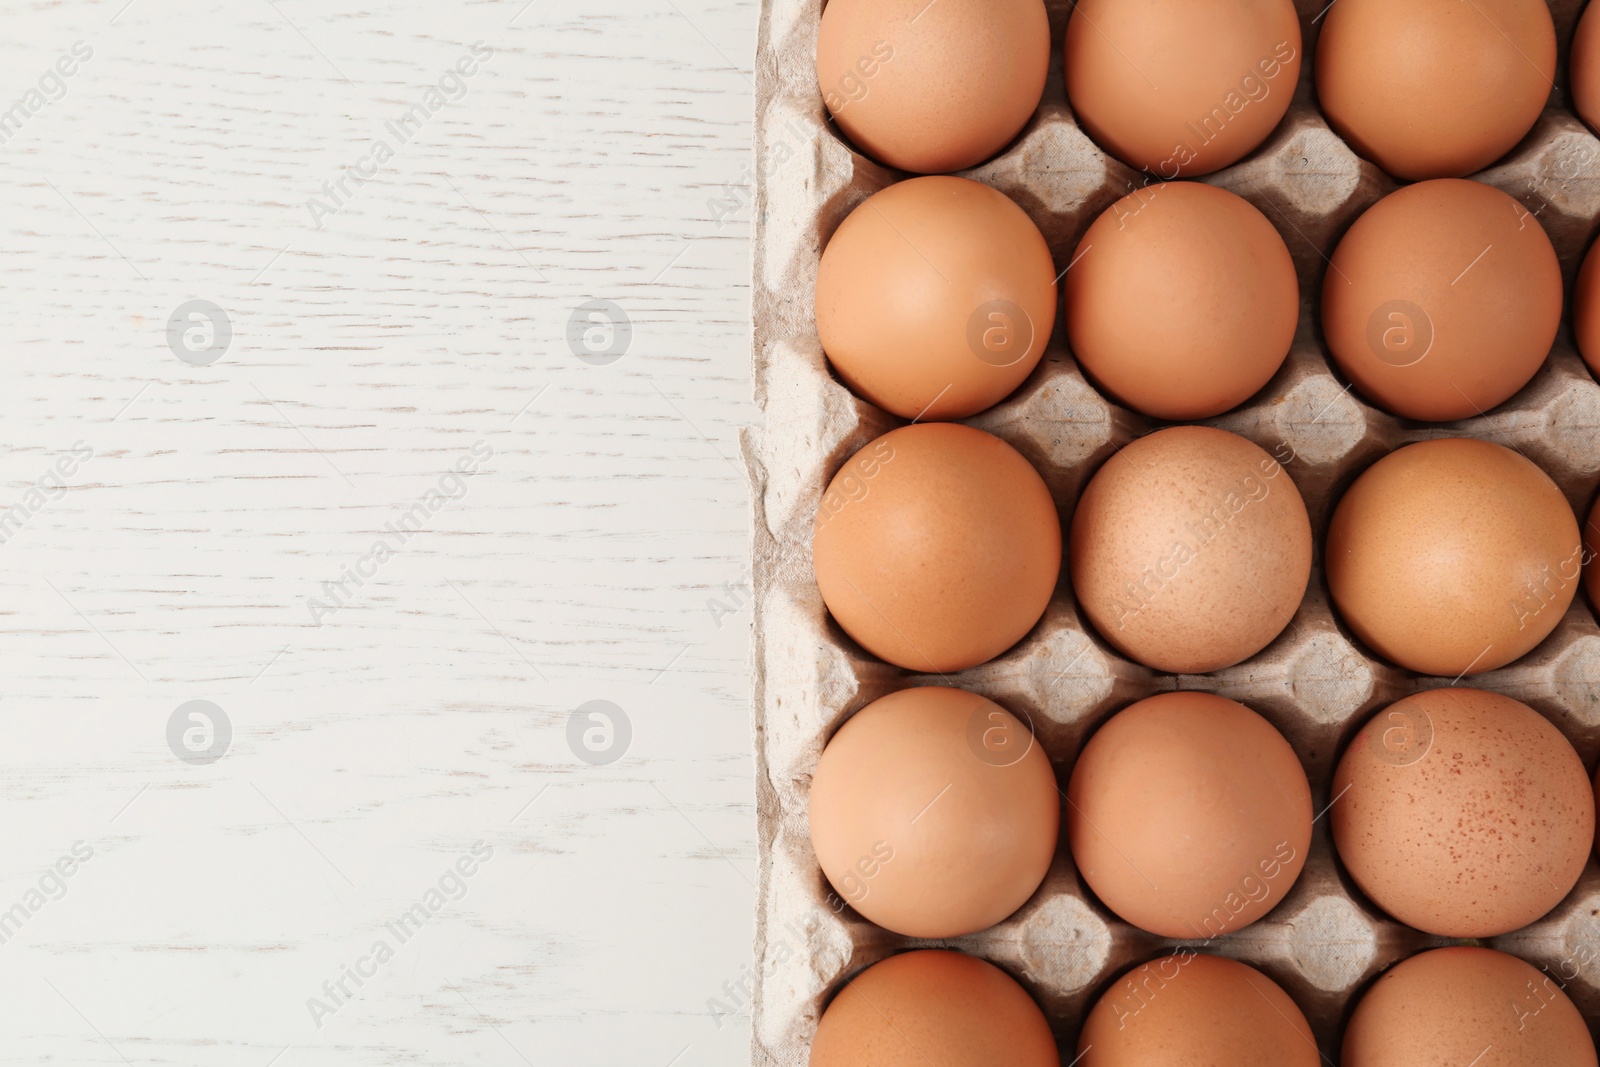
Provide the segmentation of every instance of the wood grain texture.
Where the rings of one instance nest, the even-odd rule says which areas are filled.
[[[37,0],[0,6],[0,113],[20,100],[26,113],[0,132],[0,306],[4,313],[0,510],[20,504],[0,549],[0,1063],[251,1065],[375,1064],[746,1064],[748,1016],[714,1021],[706,1006],[749,966],[755,853],[748,690],[747,495],[736,435],[750,421],[747,158],[756,6],[751,0],[400,0],[375,6],[295,0]],[[612,365],[588,365],[568,348],[568,316],[590,299],[614,300],[632,320],[631,347]],[[633,737],[621,760],[591,767],[568,748],[568,715],[595,698],[625,709]],[[232,346],[208,367],[181,362],[168,347],[167,317],[194,298],[227,312]],[[190,699],[215,701],[233,725],[226,756],[200,767],[168,748],[168,717]],[[445,501],[329,615],[308,607],[430,490]],[[478,843],[494,851],[406,941],[385,931]],[[308,1002],[386,938],[394,954],[316,1021]],[[436,112],[426,101],[475,41],[492,52]],[[369,172],[329,214],[307,204],[356,165]],[[80,41],[93,50],[56,93],[55,64]],[[79,441],[93,456],[29,494]],[[64,877],[45,873],[80,840],[93,855]],[[387,127],[421,102],[425,119],[400,140]],[[451,469],[475,448],[492,454],[457,484]],[[393,157],[373,165],[373,141],[388,137]]]

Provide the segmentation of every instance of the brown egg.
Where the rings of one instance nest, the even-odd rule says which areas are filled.
[[[1584,584],[1589,596],[1591,609],[1600,612],[1600,499],[1597,499],[1590,511],[1583,530],[1584,554]]]
[[[1600,127],[1600,15],[1596,14],[1600,7],[1591,3],[1586,6],[1574,32],[1569,57],[1571,73],[1571,104],[1581,119],[1593,129]]]
[[[1300,24],[1291,0],[1078,0],[1065,36],[1065,79],[1070,102],[1080,124],[1100,146],[1126,163],[1164,179],[1202,175],[1236,162],[1264,141],[1284,116],[1292,97],[1302,61]]]
[[[1503,952],[1461,945],[1423,952],[1399,963],[1377,978],[1358,1002],[1344,1032],[1341,1067],[1596,1067],[1596,1051],[1584,1020],[1555,977]]]
[[[1573,300],[1574,306],[1574,329],[1575,341],[1581,355],[1593,373],[1600,376],[1600,258],[1595,251],[1600,248],[1600,240],[1590,247],[1584,259],[1577,278]]]
[[[999,438],[960,424],[916,424],[889,432],[857,452],[838,472],[822,498],[814,528],[813,561],[822,597],[837,623],[869,653],[908,670],[939,672],[959,671],[994,658],[1020,640],[1042,616],[1059,576],[1061,553],[1060,522],[1047,486],[1026,459]]]
[[[919,173],[942,173],[971,167],[994,156],[1020,132],[1041,99],[1049,64],[1050,34],[1043,0],[832,0],[823,9],[817,44],[817,76],[824,103],[839,128],[865,153],[888,166]]]
[[[1410,180],[1464,176],[1484,168],[1511,150],[1533,126],[1553,90],[1557,40],[1546,0],[1341,0],[1327,9],[1317,48],[1314,68],[1321,107],[1331,126],[1360,154],[1394,176]]]
[[[1445,438],[1408,445],[1380,459],[1354,482],[1336,507],[1328,533],[1325,564],[1330,591],[1343,621],[1374,653],[1421,674],[1456,677],[1497,669],[1527,653],[1554,629],[1575,595],[1583,559],[1576,518],[1559,489],[1535,464],[1503,446],[1471,439]]]
[[[925,938],[956,937],[988,928],[1011,914],[1035,892],[1050,866],[1058,837],[1060,797],[1050,762],[1026,725],[991,700],[957,688],[927,687],[898,691],[855,712],[828,744],[813,775],[809,801],[810,836],[819,864],[839,897],[872,922],[896,933]]]
[[[1507,194],[1478,182],[1450,179],[1407,186],[1384,198],[1359,217],[1337,246],[1323,284],[1322,327],[1336,363],[1366,398],[1395,415],[1426,421],[1444,421],[1481,415],[1513,395],[1534,376],[1548,354],[1561,318],[1562,285],[1556,253],[1538,220]]]
[[[900,417],[928,421],[962,418],[986,409],[1011,393],[1037,365],[1054,326],[1056,307],[1055,270],[1047,242],[1025,212],[1000,191],[967,179],[937,176],[897,182],[867,199],[846,218],[823,251],[816,284],[816,320],[823,347],[840,378],[856,395]]]
[[[1107,907],[1133,925],[1168,938],[1209,939],[1231,933],[1261,918],[1284,897],[1304,866],[1312,827],[1311,795],[1306,775],[1291,746],[1269,722],[1242,704],[1211,694],[1181,690],[1144,699],[1113,716],[1088,741],[1079,757],[1068,787],[1067,832],[1072,855],[1086,883]]]
[[[1263,388],[1285,359],[1295,332],[1300,298],[1294,265],[1285,243],[1268,219],[1245,200],[1224,190],[1191,181],[1149,185],[1112,205],[1086,232],[1062,281],[1071,347],[1081,367],[1101,390],[1134,410],[1166,420],[1193,420],[1217,415],[1238,405]]]
[[[1128,657],[1166,672],[1204,673],[1237,663],[1259,652],[1290,623],[1309,581],[1312,543],[1308,515],[1297,488],[1275,459],[1242,437],[1207,426],[1169,427],[1133,441],[1111,457],[1085,488],[1072,521],[1070,571],[1079,605],[1101,636]]]
[[[1104,993],[1088,1015],[1079,1039],[1077,1067],[1164,1067],[1182,1065],[1217,1067],[1320,1067],[1319,1052],[1312,1032],[1301,1010],[1277,983],[1250,965],[1185,949],[1127,972]]]
[[[991,1067],[1061,1067],[1054,1036],[1041,1010],[1015,980],[990,963],[952,951],[924,950],[894,955],[860,972],[843,987],[820,1017],[809,1060],[810,1067]]]
[[[1373,902],[1400,922],[1427,933],[1456,938],[1491,937],[1521,928],[1549,912],[1576,883],[1595,841],[1595,803],[1590,780],[1574,748],[1554,725],[1528,706],[1500,694],[1464,688],[1442,688],[1419,693],[1390,705],[1357,732],[1338,767],[1333,784],[1332,831],[1338,853],[1350,875]]]

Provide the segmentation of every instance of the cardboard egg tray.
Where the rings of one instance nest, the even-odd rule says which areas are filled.
[[[1333,369],[1319,333],[1318,301],[1327,258],[1352,220],[1398,184],[1349,149],[1318,113],[1311,73],[1322,0],[1298,0],[1306,61],[1288,115],[1264,145],[1236,165],[1201,179],[1242,195],[1274,222],[1295,258],[1302,297],[1293,351],[1270,385],[1243,407],[1211,421],[1279,455],[1309,507],[1319,556],[1307,594],[1287,631],[1246,663],[1205,676],[1164,675],[1119,657],[1083,621],[1064,573],[1045,617],[1019,645],[992,662],[946,678],[908,673],[866,655],[827,616],[809,559],[812,523],[824,487],[850,454],[900,421],[857,399],[831,376],[817,337],[811,300],[821,250],[843,218],[867,196],[904,176],[854,153],[826,118],[813,68],[821,0],[764,0],[757,63],[756,147],[758,170],[753,289],[755,385],[765,424],[743,441],[754,484],[755,684],[760,869],[752,1057],[756,1065],[805,1065],[820,1012],[848,977],[891,954],[913,947],[951,947],[994,962],[1020,981],[1043,1007],[1069,1064],[1084,1013],[1127,969],[1185,946],[1249,962],[1280,982],[1305,1013],[1329,1062],[1338,1063],[1342,1028],[1357,997],[1383,968],[1420,950],[1448,943],[1385,918],[1354,886],[1333,856],[1328,817],[1318,817],[1306,869],[1286,898],[1263,920],[1209,942],[1174,942],[1128,926],[1097,901],[1074,870],[1064,835],[1044,885],[1013,917],[982,933],[936,943],[899,936],[869,924],[831,892],[808,843],[808,782],[825,743],[848,715],[882,695],[911,685],[952,684],[984,694],[1030,720],[1064,787],[1085,738],[1110,715],[1136,700],[1172,688],[1204,690],[1242,701],[1274,722],[1304,762],[1318,812],[1329,804],[1332,770],[1352,734],[1379,706],[1455,680],[1417,677],[1366,654],[1333,613],[1319,559],[1332,507],[1353,478],[1399,445],[1434,436],[1473,436],[1512,446],[1543,467],[1584,519],[1600,485],[1600,389],[1572,345],[1570,300],[1574,278],[1600,216],[1600,143],[1566,107],[1566,58],[1581,0],[1553,0],[1561,69],[1541,120],[1509,157],[1476,177],[1516,197],[1553,239],[1569,299],[1563,326],[1545,366],[1522,392],[1485,416],[1443,425],[1403,422],[1366,404]],[[1140,174],[1103,153],[1076,124],[1063,89],[1060,48],[1071,4],[1049,0],[1054,64],[1040,109],[1018,139],[996,160],[962,173],[1008,193],[1041,227],[1061,271],[1092,219],[1143,182]],[[1041,365],[1013,397],[967,422],[1004,438],[1032,461],[1051,488],[1066,531],[1081,488],[1112,451],[1160,425],[1103,399],[1076,367],[1059,320]],[[1581,591],[1554,634],[1521,661],[1463,682],[1524,700],[1552,720],[1574,744],[1592,774],[1600,757],[1600,626]],[[1576,888],[1552,913],[1525,929],[1483,942],[1545,967],[1600,1031],[1600,868],[1592,856]]]

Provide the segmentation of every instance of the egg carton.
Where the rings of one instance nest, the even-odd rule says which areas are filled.
[[[1565,105],[1566,57],[1581,0],[1552,0],[1561,64],[1554,93],[1536,127],[1508,157],[1475,177],[1516,197],[1550,234],[1561,263],[1569,308],[1548,360],[1527,388],[1485,416],[1444,424],[1409,423],[1368,406],[1333,368],[1319,331],[1317,305],[1328,257],[1352,220],[1398,184],[1358,156],[1332,131],[1317,108],[1310,72],[1323,0],[1298,0],[1306,61],[1287,116],[1263,146],[1233,166],[1200,179],[1243,196],[1273,221],[1293,254],[1302,296],[1296,338],[1283,368],[1254,399],[1207,423],[1240,434],[1280,457],[1308,505],[1319,555],[1306,596],[1287,631],[1254,658],[1208,675],[1166,675],[1121,658],[1085,623],[1064,574],[1044,618],[1019,645],[992,662],[949,676],[911,674],[866,655],[826,614],[810,561],[811,524],[825,485],[853,451],[903,422],[854,397],[828,371],[811,305],[821,249],[846,215],[869,195],[905,176],[855,153],[826,118],[813,67],[821,0],[763,0],[757,61],[757,179],[753,295],[755,390],[765,423],[742,441],[754,486],[755,687],[759,877],[752,1057],[758,1065],[804,1066],[819,1016],[833,994],[858,970],[909,947],[950,947],[993,961],[1021,982],[1043,1008],[1070,1063],[1084,1013],[1128,968],[1185,946],[1247,962],[1276,979],[1304,1010],[1325,1056],[1335,1064],[1343,1026],[1360,992],[1383,968],[1418,951],[1452,942],[1395,923],[1362,896],[1334,858],[1327,817],[1318,817],[1305,869],[1288,896],[1262,921],[1207,942],[1163,939],[1123,923],[1093,896],[1074,869],[1064,836],[1043,886],[1014,916],[981,933],[936,942],[903,937],[869,924],[831,892],[810,847],[806,814],[810,777],[826,741],[853,711],[908,685],[951,684],[979,692],[1030,720],[1063,788],[1087,734],[1128,703],[1169,689],[1203,690],[1241,701],[1274,722],[1303,761],[1318,812],[1328,806],[1334,764],[1354,732],[1380,705],[1456,679],[1419,677],[1370,656],[1333,613],[1319,558],[1333,503],[1364,467],[1401,444],[1437,436],[1470,436],[1506,444],[1536,461],[1585,519],[1600,479],[1600,388],[1572,345],[1570,304],[1573,282],[1600,215],[1600,142]],[[1106,155],[1075,122],[1064,92],[1060,48],[1071,4],[1049,0],[1054,60],[1042,103],[1027,127],[998,159],[961,173],[1008,193],[1037,223],[1062,269],[1088,225],[1110,204],[1145,184],[1141,174]],[[1074,365],[1059,318],[1040,366],[1009,400],[965,422],[1006,439],[1035,465],[1053,492],[1066,531],[1083,484],[1115,449],[1161,424],[1102,398]],[[1519,698],[1549,717],[1573,743],[1592,774],[1600,757],[1600,627],[1581,592],[1552,635],[1521,661],[1462,682]],[[1600,869],[1592,855],[1574,891],[1548,915],[1527,928],[1483,942],[1549,969],[1595,1030],[1600,1029]]]

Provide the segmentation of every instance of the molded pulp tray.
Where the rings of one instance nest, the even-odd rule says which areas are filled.
[[[755,385],[765,424],[743,442],[754,485],[755,650],[760,868],[752,1058],[758,1065],[805,1065],[820,1011],[850,975],[907,947],[950,947],[993,961],[1019,980],[1042,1006],[1070,1063],[1083,1014],[1125,970],[1185,945],[1252,963],[1280,983],[1304,1010],[1330,1063],[1354,1000],[1384,967],[1445,941],[1390,921],[1360,895],[1333,857],[1327,818],[1317,820],[1306,869],[1287,897],[1262,921],[1207,943],[1170,941],[1119,921],[1083,886],[1062,840],[1045,884],[1013,917],[982,933],[937,943],[901,937],[867,923],[832,893],[809,847],[806,809],[810,776],[825,742],[850,713],[890,691],[947,680],[908,673],[867,656],[828,618],[811,570],[810,530],[823,488],[849,455],[900,421],[856,399],[829,374],[811,307],[820,250],[845,216],[868,195],[905,176],[855,154],[826,119],[813,68],[821,0],[764,0],[757,63],[757,224],[753,276]],[[1243,407],[1211,421],[1279,455],[1309,506],[1319,559],[1307,595],[1289,628],[1266,650],[1240,665],[1205,676],[1164,675],[1122,659],[1084,625],[1064,574],[1045,617],[1020,644],[996,660],[948,679],[1029,718],[1064,787],[1082,742],[1104,719],[1133,701],[1167,689],[1200,689],[1243,701],[1285,733],[1309,773],[1316,811],[1329,804],[1333,766],[1355,729],[1383,704],[1454,680],[1419,678],[1368,656],[1332,614],[1319,560],[1332,505],[1361,470],[1398,445],[1433,436],[1472,436],[1510,445],[1542,466],[1584,519],[1600,482],[1600,389],[1572,346],[1570,302],[1573,281],[1600,214],[1600,143],[1566,107],[1566,59],[1580,0],[1552,0],[1561,62],[1553,95],[1536,127],[1508,157],[1475,177],[1512,195],[1544,226],[1558,251],[1570,306],[1547,364],[1521,393],[1486,416],[1437,426],[1400,421],[1365,404],[1330,367],[1316,313],[1327,258],[1351,221],[1398,184],[1348,149],[1318,112],[1310,72],[1323,0],[1298,0],[1306,60],[1288,115],[1264,145],[1235,165],[1199,179],[1242,195],[1272,220],[1294,256],[1303,300],[1293,352],[1271,383]],[[1076,124],[1064,95],[1060,50],[1070,4],[1049,0],[1053,65],[1040,109],[1016,141],[994,161],[962,173],[1011,195],[1043,230],[1060,271],[1092,219],[1144,179],[1100,150]],[[966,422],[1006,439],[1037,467],[1052,490],[1066,530],[1081,487],[1113,450],[1160,425],[1102,399],[1076,368],[1059,321],[1041,365],[1013,397]],[[1552,636],[1521,661],[1462,683],[1510,694],[1548,716],[1575,745],[1591,774],[1600,758],[1600,627],[1581,592]],[[1528,928],[1484,942],[1550,969],[1595,1029],[1600,1020],[1600,869],[1592,855],[1576,889],[1550,914]]]

